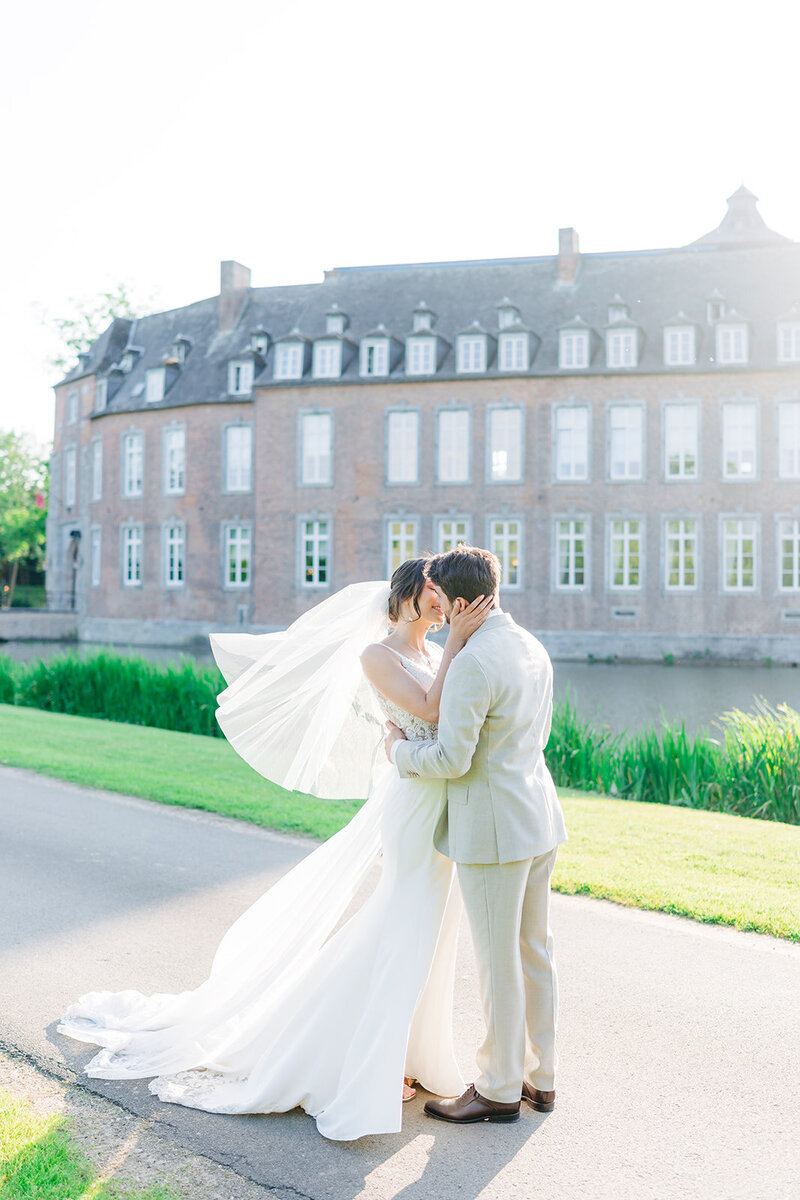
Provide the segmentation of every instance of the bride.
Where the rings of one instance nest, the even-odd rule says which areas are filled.
[[[455,606],[443,651],[425,637],[445,620],[433,587],[425,577],[425,557],[402,563],[390,582],[351,585],[303,615],[286,632],[266,635],[212,635],[213,652],[229,685],[219,698],[218,722],[234,748],[260,772],[281,785],[324,797],[369,798],[347,826],[297,865],[242,915],[222,938],[207,980],[191,992],[145,996],[135,991],[88,993],[67,1010],[58,1032],[103,1047],[84,1069],[89,1076],[116,1079],[153,1077],[149,1090],[164,1101],[220,1113],[272,1113],[303,1107],[326,1138],[341,1140],[400,1131],[402,1101],[413,1096],[413,1081],[440,1096],[458,1095],[464,1086],[453,1052],[452,1001],[460,904],[453,864],[434,849],[434,832],[445,811],[445,788],[441,780],[401,779],[382,754],[383,722],[390,718],[411,738],[435,739],[441,689],[449,664],[491,610],[492,597]],[[358,893],[382,850],[382,870],[375,891],[357,908]]]

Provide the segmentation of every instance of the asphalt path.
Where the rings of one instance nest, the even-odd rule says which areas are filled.
[[[525,1108],[519,1123],[458,1128],[423,1116],[424,1094],[405,1106],[403,1133],[344,1143],[325,1142],[306,1114],[223,1116],[162,1104],[148,1093],[146,1082],[90,1081],[79,1072],[93,1051],[55,1033],[58,1016],[80,993],[101,988],[176,992],[202,982],[220,936],[242,909],[314,847],[310,841],[276,835],[238,822],[65,784],[28,773],[0,768],[0,1037],[6,1049],[158,1123],[162,1135],[228,1166],[280,1197],[310,1197],[316,1200],[498,1200],[512,1196],[548,1200],[783,1200],[796,1196],[800,1169],[797,1096],[800,1077],[800,946],[576,897],[555,896],[553,919],[561,987],[560,1054],[557,1108],[546,1116]],[[469,1080],[481,1028],[471,947],[464,928],[459,963],[455,1017],[459,1055]]]

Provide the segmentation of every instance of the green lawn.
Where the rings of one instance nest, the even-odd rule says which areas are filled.
[[[627,801],[561,790],[570,836],[560,851],[554,886],[557,890],[609,899],[626,905],[678,914],[800,941],[800,827],[709,812]],[[322,801],[285,791],[265,781],[240,760],[224,740],[0,705],[0,763],[32,769],[58,778],[162,802],[207,810],[284,831],[326,838],[342,826],[357,808],[355,803]]]

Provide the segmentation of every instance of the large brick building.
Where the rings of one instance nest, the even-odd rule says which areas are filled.
[[[220,296],[133,321],[117,319],[56,389],[56,423],[48,545],[48,587],[53,607],[75,604],[82,638],[180,643],[223,627],[279,628],[331,591],[358,579],[384,577],[396,563],[424,548],[438,550],[465,540],[492,547],[504,563],[504,604],[558,655],[660,658],[666,654],[795,661],[800,633],[800,246],[765,227],[752,194],[742,187],[718,228],[683,249],[581,255],[575,230],[560,230],[558,255],[537,258],[335,269],[316,285],[252,288],[247,268],[223,262]]]

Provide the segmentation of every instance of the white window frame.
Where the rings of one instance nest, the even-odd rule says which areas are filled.
[[[72,388],[67,391],[66,398],[65,408],[66,424],[75,424],[78,419],[79,390],[76,388]]]
[[[640,516],[629,517],[610,514],[606,520],[607,583],[608,590],[629,592],[642,591],[644,582],[645,520]],[[621,542],[622,553],[622,582],[615,581],[615,555]],[[637,576],[636,582],[631,582],[635,572]],[[634,565],[634,554],[637,560]]]
[[[581,514],[557,515],[553,517],[553,588],[558,592],[584,593],[590,591],[590,567],[591,525],[589,516]],[[568,578],[568,582],[561,582],[561,551],[564,541],[570,549]],[[583,570],[582,582],[577,582],[577,547],[582,540]]]
[[[528,333],[523,332],[500,333],[498,340],[498,369],[503,372],[520,372],[529,370],[530,362],[530,339]]]
[[[163,472],[163,491],[165,495],[184,495],[186,488],[186,426],[176,425],[165,426],[162,435]],[[177,446],[171,445],[177,438],[181,438]],[[177,456],[177,463],[172,462]]]
[[[299,450],[298,473],[299,487],[328,487],[333,485],[333,444],[334,434],[333,413],[329,410],[301,410],[298,414],[298,446]],[[324,448],[309,454],[309,448],[313,442],[313,429],[317,430],[316,436],[321,438],[320,444]],[[327,450],[324,449],[325,431],[327,429]]]
[[[388,409],[386,416],[386,450],[385,455],[386,484],[392,486],[412,486],[420,483],[420,428],[421,420],[419,410],[407,408]],[[413,451],[409,451],[409,446],[397,447],[396,439],[401,437],[413,440]],[[402,467],[413,467],[413,471],[403,470]]]
[[[97,502],[102,500],[103,482],[103,441],[100,435],[91,440],[91,469],[92,473],[91,492],[91,502]]]
[[[273,371],[273,379],[280,380],[302,379],[304,370],[305,349],[304,343],[295,341],[289,341],[276,344]]]
[[[467,515],[456,515],[448,514],[436,516],[434,524],[436,552],[442,554],[454,549],[461,543],[468,545],[472,545],[472,518]]]
[[[246,590],[252,586],[253,564],[253,522],[233,520],[222,524],[223,590]],[[235,552],[233,557],[231,551]]]
[[[715,355],[717,364],[728,365],[747,364],[749,355],[749,344],[748,327],[746,323],[729,323],[724,321],[717,324],[715,330]]]
[[[101,585],[102,575],[102,529],[100,525],[95,525],[90,528],[90,588],[96,588]]]
[[[696,361],[696,328],[692,325],[684,326],[666,326],[663,333],[663,361],[666,366],[677,366],[694,365]]]
[[[408,339],[406,343],[405,369],[406,375],[431,375],[436,373],[437,367],[437,338],[433,337],[413,337]]]
[[[125,523],[121,529],[122,553],[122,582],[124,587],[142,587],[143,548],[143,527],[141,523]]]
[[[164,399],[165,393],[165,366],[148,369],[145,374],[145,399],[146,403],[151,403],[158,402]]]
[[[700,405],[697,401],[685,400],[669,400],[662,405],[662,445],[663,449],[662,464],[664,481],[669,482],[700,479],[699,455],[700,449],[700,420],[701,414]],[[674,418],[673,414],[680,414],[682,417],[689,413],[694,414],[694,444],[693,448],[682,442],[674,454],[670,438],[675,435],[675,430],[670,431],[670,420]],[[671,458],[677,457],[678,471],[670,471]],[[687,464],[693,453],[694,470],[687,469]]]
[[[783,594],[796,593],[800,591],[800,520],[795,516],[777,516],[776,522],[777,576],[777,583],[778,591]],[[791,571],[792,581],[788,585],[784,583],[785,573],[785,545],[788,541],[790,545]]]
[[[572,330],[559,330],[559,369],[582,370],[588,369],[590,362],[590,335],[588,330]]]
[[[525,410],[521,405],[501,404],[489,404],[486,413],[486,446],[487,450],[486,473],[487,482],[494,484],[512,484],[522,482],[524,478],[525,456]],[[507,419],[506,437],[512,449],[507,455],[507,468],[505,472],[498,472],[497,468],[496,455],[504,454],[503,446],[494,446],[497,433],[496,420]],[[516,464],[514,460],[513,442],[514,434],[513,427],[514,422],[510,418],[511,413],[516,419],[517,429]]]
[[[787,322],[778,322],[777,331],[777,356],[779,362],[800,362],[800,321]]]
[[[781,400],[778,405],[777,440],[777,453],[778,479],[800,479],[800,398]],[[788,469],[784,469],[784,455],[791,459]],[[792,445],[787,448],[785,444],[789,439],[790,434]]]
[[[638,364],[638,334],[635,328],[612,329],[606,332],[606,367],[613,369],[628,369],[635,368]]]
[[[253,492],[253,425],[249,423],[232,423],[223,426],[223,447],[224,483],[223,492],[227,494],[241,494]],[[232,442],[237,439],[245,443],[246,455],[241,455],[239,449],[232,453]]]
[[[608,427],[607,450],[608,457],[607,476],[608,480],[614,482],[632,482],[645,480],[645,450],[646,438],[644,405],[639,402],[610,403],[607,408],[607,421]],[[630,437],[636,432],[633,430],[622,430],[620,426],[615,427],[615,415],[622,412],[639,414],[639,473],[628,469],[636,459],[629,457],[630,447],[626,449],[625,469],[618,473],[615,468],[615,433],[622,433]]]
[[[419,553],[419,540],[420,522],[418,516],[391,515],[385,518],[385,555],[387,578],[391,579],[394,570],[408,559],[417,557]]]
[[[170,589],[182,588],[185,584],[186,576],[186,526],[184,521],[172,521],[164,523],[163,532],[163,574],[164,586]],[[174,553],[177,546],[177,555]]]
[[[721,401],[721,472],[723,481],[751,482],[759,480],[759,454],[760,448],[759,405],[755,399],[729,399]],[[743,430],[740,447],[732,447],[731,440],[733,429],[731,419],[734,413],[748,411],[752,414],[752,440],[749,436],[747,428]],[[741,466],[745,463],[752,452],[751,471],[742,471]],[[734,455],[737,455],[738,469],[729,470]]]
[[[77,447],[74,443],[64,447],[64,458],[63,501],[66,508],[70,509],[74,507],[77,499]]]
[[[254,364],[251,358],[231,360],[228,364],[228,394],[234,396],[248,396],[252,394],[254,375]]]
[[[457,337],[457,373],[482,373],[486,371],[487,355],[487,336],[482,334],[464,334]]]
[[[97,378],[95,384],[94,410],[98,412],[103,411],[107,408],[107,386],[108,382],[106,378]]]
[[[664,515],[663,520],[663,535],[664,589],[666,593],[689,592],[697,592],[699,588],[700,560],[700,518],[693,516]],[[672,583],[670,579],[673,568],[671,553],[671,542],[675,542],[677,547],[677,583]],[[686,582],[688,570],[687,561],[690,555],[694,580],[691,584]],[[678,527],[674,532],[669,529],[672,524]]]
[[[566,403],[553,405],[552,428],[553,466],[553,478],[555,482],[563,483],[586,482],[591,478],[591,407],[587,404]],[[561,413],[585,413],[585,469],[583,475],[577,472],[568,474],[562,472],[562,463],[567,460],[561,456],[562,442],[576,436],[575,429],[561,428]],[[573,464],[577,461],[573,459]]]
[[[145,435],[143,431],[129,430],[122,436],[122,493],[125,498],[134,498],[143,496],[144,480]],[[139,475],[138,481],[132,471],[138,458]]]
[[[722,592],[730,594],[756,594],[759,590],[759,522],[757,516],[737,514],[721,514],[719,518],[720,537],[719,542],[721,549],[720,560]],[[752,537],[753,548],[752,585],[728,584],[729,545],[732,539],[736,540],[740,548],[739,569],[737,573],[740,579],[744,573],[742,562],[744,541]],[[739,526],[738,532],[728,527]]]
[[[450,406],[437,409],[436,417],[436,484],[447,486],[470,484],[472,471],[472,427],[471,410],[462,406]],[[465,432],[459,436],[459,440],[463,437],[464,444],[461,448],[455,443],[448,449],[445,443],[445,434],[451,418],[456,416],[462,419],[457,422],[465,424]],[[458,464],[455,460],[463,448],[464,454],[464,474],[456,474],[455,469]]]
[[[341,374],[342,346],[340,340],[317,340],[313,346],[313,352],[312,373],[314,378],[339,378]]]
[[[299,585],[304,590],[330,589],[332,577],[332,559],[333,529],[332,518],[328,515],[309,514],[298,517]],[[311,552],[312,579],[306,578],[308,548]],[[319,578],[324,568],[325,578]]]
[[[378,378],[388,376],[390,363],[390,347],[388,338],[376,337],[363,339],[360,344],[360,376],[367,378]]]
[[[487,517],[487,545],[501,562],[501,591],[517,592],[523,590],[524,568],[524,541],[525,529],[523,517],[513,514],[494,514]],[[513,578],[513,546],[516,541],[517,549],[516,578]]]

